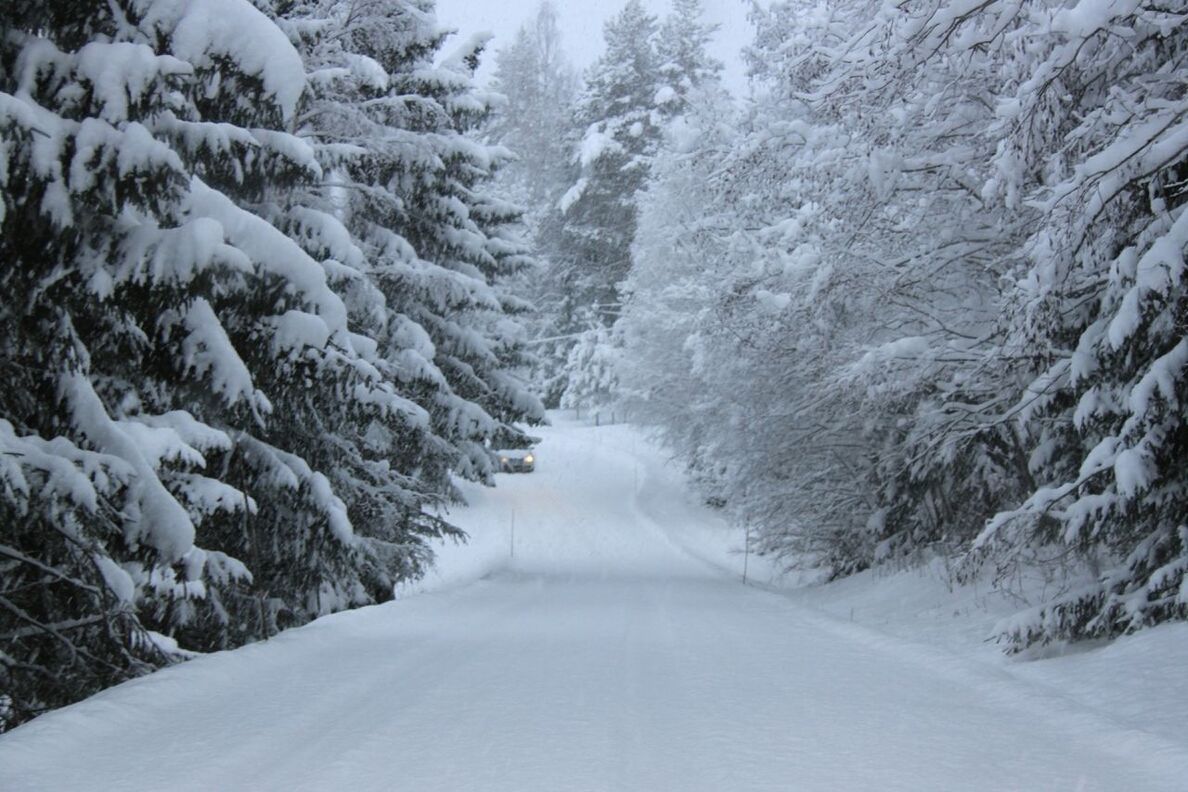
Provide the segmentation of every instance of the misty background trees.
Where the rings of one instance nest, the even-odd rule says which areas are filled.
[[[758,36],[749,56],[757,92],[725,147],[713,114],[692,146],[647,193],[644,217],[690,229],[671,248],[686,251],[676,279],[664,277],[665,258],[642,232],[637,249],[651,270],[632,277],[684,285],[708,317],[687,340],[642,330],[656,303],[639,301],[632,344],[658,363],[668,350],[683,392],[700,394],[706,419],[694,434],[681,407],[655,417],[673,441],[756,530],[763,547],[795,564],[821,565],[831,575],[940,552],[971,577],[989,567],[1005,586],[1020,565],[1062,576],[1056,595],[1003,628],[1014,647],[1055,638],[1110,636],[1188,613],[1185,561],[1184,438],[1185,306],[1183,288],[1184,117],[1181,112],[1185,38],[1169,11],[1102,12],[1039,2],[983,4],[975,12],[947,3],[894,11],[867,3],[778,3],[756,18]],[[653,366],[634,366],[627,384],[637,393],[670,386],[652,379]],[[693,167],[702,189],[687,190]]]
[[[1010,649],[1057,639],[1108,637],[1188,614],[1188,498],[1185,494],[1185,222],[1185,6],[1140,8],[1044,2],[893,6],[861,0],[777,2],[752,11],[756,39],[746,51],[751,95],[730,98],[718,86],[698,3],[682,0],[662,22],[631,1],[606,25],[606,52],[586,73],[568,133],[567,192],[541,210],[554,219],[537,237],[549,288],[535,292],[545,365],[538,380],[550,405],[615,409],[655,428],[714,501],[749,529],[762,551],[831,579],[875,566],[945,558],[959,579],[987,578],[1025,598],[1020,578],[1046,579],[1046,595],[1001,629]]]

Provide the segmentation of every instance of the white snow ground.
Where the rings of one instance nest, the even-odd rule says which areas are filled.
[[[577,790],[1048,790],[1188,790],[1188,686],[1183,669],[1188,632],[1183,625],[1157,629],[1102,649],[1039,661],[1011,661],[978,641],[996,614],[983,596],[947,593],[938,575],[920,572],[787,593],[738,584],[738,535],[691,499],[661,455],[624,426],[596,429],[561,421],[543,434],[536,474],[501,477],[497,490],[471,489],[472,506],[453,515],[475,537],[469,547],[443,547],[440,570],[390,604],[332,616],[259,645],[205,657],[114,688],[0,737],[1,790],[514,790],[518,792]],[[771,582],[770,571],[753,564],[752,572]]]

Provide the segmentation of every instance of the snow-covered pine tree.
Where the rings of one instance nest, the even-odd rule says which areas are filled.
[[[616,329],[594,321],[591,328],[580,336],[570,349],[566,369],[569,374],[565,390],[559,406],[564,409],[589,410],[614,406],[618,400],[621,341],[613,337]]]
[[[513,157],[499,172],[498,185],[527,207],[526,219],[540,267],[521,278],[521,290],[538,309],[525,322],[534,338],[543,340],[532,348],[537,358],[532,378],[547,405],[557,406],[565,384],[564,373],[567,353],[571,345],[569,321],[574,302],[560,278],[571,256],[566,248],[560,199],[578,177],[577,165],[572,156],[582,131],[573,120],[578,81],[562,50],[556,10],[547,0],[539,6],[535,16],[523,24],[512,43],[497,52],[493,89],[505,97],[492,116],[486,132],[492,141],[511,150]]]
[[[164,119],[161,133],[206,182],[197,183],[190,211],[220,222],[227,239],[250,260],[252,275],[237,288],[204,297],[205,324],[216,321],[228,344],[225,359],[234,352],[254,387],[267,394],[265,406],[246,414],[227,398],[221,402],[190,395],[203,419],[223,430],[231,444],[220,460],[221,478],[246,491],[241,514],[204,523],[200,541],[218,558],[240,558],[251,567],[250,588],[241,568],[238,580],[212,567],[201,599],[172,596],[149,612],[154,622],[196,648],[233,645],[328,612],[389,597],[392,579],[417,572],[424,549],[415,534],[437,532],[436,520],[389,522],[384,529],[402,536],[403,555],[378,566],[353,530],[348,499],[358,515],[403,495],[402,475],[381,461],[369,467],[360,446],[373,422],[416,427],[426,424],[425,411],[397,392],[397,385],[370,361],[376,343],[352,331],[347,308],[339,292],[347,266],[330,257],[314,259],[298,243],[307,239],[288,221],[305,191],[322,183],[325,174],[312,147],[291,132],[306,84],[302,59],[271,20],[258,13],[240,26],[254,41],[229,37],[226,42],[202,39],[226,33],[216,25],[184,33],[208,48],[235,46],[235,58],[198,62],[186,91],[194,112]],[[251,69],[261,53],[283,65],[289,100],[283,105],[273,100],[273,90]]]
[[[492,88],[503,97],[492,114],[485,131],[492,141],[511,150],[514,157],[500,169],[498,179],[499,185],[510,189],[512,196],[527,207],[529,225],[535,231],[539,228],[542,216],[556,210],[556,204],[570,183],[572,141],[574,129],[573,108],[577,90],[577,78],[563,51],[557,11],[549,0],[543,0],[534,16],[519,28],[513,41],[498,51]]]
[[[639,225],[632,250],[632,267],[624,285],[624,308],[615,330],[623,335],[623,351],[617,362],[619,397],[634,421],[657,429],[667,446],[688,463],[691,472],[715,503],[725,501],[722,467],[728,463],[718,444],[736,401],[720,399],[728,379],[738,372],[716,354],[723,345],[719,290],[739,263],[730,254],[742,208],[727,203],[716,173],[739,133],[734,124],[738,111],[724,94],[703,93],[692,98],[682,117],[674,122],[653,165],[652,179],[640,199]]]
[[[630,0],[604,27],[606,51],[589,70],[577,109],[579,122],[585,129],[577,157],[581,167],[580,177],[562,198],[561,207],[566,217],[565,231],[571,256],[562,281],[579,308],[601,307],[605,315],[599,317],[603,324],[611,325],[619,298],[617,286],[630,269],[630,246],[634,237],[636,192],[645,184],[660,137],[664,117],[656,98],[662,86],[656,44],[657,19],[646,12],[640,0]]]
[[[282,399],[265,431],[243,439],[242,474],[257,491],[277,493],[278,499],[257,496],[261,506],[241,530],[223,534],[227,549],[252,557],[257,597],[266,599],[266,619],[293,624],[351,605],[388,599],[396,582],[421,575],[430,557],[425,537],[459,533],[434,512],[453,495],[448,472],[486,471],[485,441],[506,423],[541,414],[510,371],[521,364],[516,327],[505,315],[519,304],[470,271],[461,276],[424,257],[409,243],[410,209],[431,202],[417,191],[440,170],[455,165],[468,175],[467,189],[480,178],[477,165],[453,159],[458,152],[477,157],[488,170],[491,162],[459,132],[439,129],[448,111],[428,85],[430,60],[442,37],[428,4],[374,1],[294,3],[281,22],[301,48],[312,83],[293,125],[316,166],[317,178],[280,185],[260,194],[237,193],[236,199],[282,229],[316,260],[344,301],[352,332],[328,335],[306,317],[279,316],[281,364],[270,371],[268,389]],[[517,242],[503,225],[514,225],[516,211],[467,192],[463,214],[493,220],[485,236],[476,221],[458,232],[494,250],[489,260],[513,268],[524,265]],[[428,314],[464,336],[465,354],[450,357],[448,342],[423,323]],[[460,383],[438,364],[459,359],[470,378]],[[466,96],[454,97],[465,112],[474,108]],[[453,213],[452,196],[435,196]],[[427,83],[398,83],[414,74]],[[297,481],[298,500],[288,493]]]
[[[304,83],[300,61],[268,19],[242,0],[224,0],[215,15],[179,2],[18,3],[8,15],[0,49],[1,205],[5,341],[5,511],[5,616],[2,630],[7,726],[166,660],[173,643],[140,627],[137,611],[169,631],[184,623],[192,603],[210,593],[206,583],[251,577],[240,561],[194,547],[196,528],[242,516],[253,504],[218,471],[232,443],[229,433],[208,424],[204,412],[232,414],[246,427],[267,413],[271,403],[259,392],[212,305],[255,281],[256,228],[202,178],[230,172],[249,179],[268,169],[302,170],[288,140],[229,126],[203,131],[195,95],[214,104],[255,103],[270,120],[291,118]],[[276,287],[307,307],[333,315],[336,306],[320,275],[267,255],[258,266],[275,268]],[[193,157],[178,142],[190,132],[212,132],[214,140],[249,155],[238,161],[216,146]]]
[[[360,50],[359,34],[371,20],[367,3],[291,3],[278,21],[297,46],[308,72],[309,86],[292,124],[315,166],[314,177],[284,184],[273,182],[263,194],[234,193],[237,199],[289,236],[292,255],[316,261],[341,299],[351,332],[329,337],[305,317],[282,315],[280,325],[292,320],[266,385],[277,403],[266,429],[244,437],[234,473],[250,483],[261,509],[242,525],[221,535],[222,548],[252,560],[256,597],[236,603],[247,611],[234,621],[256,624],[251,608],[264,606],[267,631],[346,607],[390,598],[394,582],[420,575],[430,558],[426,537],[456,532],[424,508],[441,500],[441,484],[418,475],[420,470],[440,467],[444,443],[433,435],[425,408],[418,404],[404,374],[378,351],[391,317],[381,293],[371,281],[365,245],[349,228],[346,204],[353,191],[373,186],[351,184],[346,163],[366,160],[366,131],[359,124],[364,105],[387,87],[383,69]],[[375,195],[383,196],[384,187],[372,187]]]
[[[486,107],[469,92],[469,65],[432,69],[427,59],[441,39],[427,5],[402,5],[387,28],[356,28],[339,64],[357,83],[384,83],[373,58],[356,57],[374,32],[404,83],[372,106],[379,115],[403,107],[378,143],[400,153],[399,165],[358,186],[340,180],[349,161],[366,170],[370,151],[344,140],[309,139],[317,96],[307,93],[305,63],[270,17],[244,0],[204,3],[128,1],[79,5],[20,3],[9,16],[0,54],[0,251],[4,258],[4,374],[12,384],[1,401],[4,494],[2,659],[4,728],[177,655],[175,636],[194,647],[228,646],[336,608],[389,596],[392,582],[419,573],[428,555],[420,537],[450,530],[422,507],[448,493],[450,465],[480,476],[488,460],[482,442],[506,423],[541,413],[511,372],[521,361],[517,326],[506,317],[521,306],[493,281],[527,262],[514,231],[516,211],[474,189],[494,166],[489,151],[468,140],[461,119]],[[448,221],[418,225],[403,215],[401,228],[415,228],[428,262],[395,232],[352,238],[346,219],[374,231],[374,219],[343,210],[341,196],[444,214]],[[377,268],[416,285],[395,309],[374,282]],[[415,309],[440,321],[428,330],[409,318]],[[390,24],[405,25],[412,34],[393,40]]]
[[[705,370],[704,341],[714,332],[716,291],[729,269],[721,240],[733,233],[737,214],[713,200],[718,193],[714,172],[737,133],[734,123],[737,110],[717,82],[722,66],[705,51],[716,27],[702,23],[700,0],[677,0],[660,28],[657,43],[660,72],[665,82],[657,92],[667,113],[674,113],[652,165],[646,190],[638,196],[638,225],[632,247],[632,265],[623,287],[623,308],[615,329],[626,348],[616,356],[619,396],[634,419],[660,428],[668,444],[689,462],[692,470],[708,488],[716,466],[700,464],[708,455],[703,442],[712,435],[727,405],[715,402],[717,390],[708,383],[718,373]]]
[[[373,66],[373,84],[354,87],[364,101],[346,109],[328,105],[322,120],[310,119],[325,152],[342,150],[333,192],[341,197],[340,213],[368,263],[367,273],[386,312],[377,353],[413,400],[426,409],[437,443],[415,462],[416,474],[437,494],[450,492],[448,472],[485,479],[492,470],[486,443],[492,436],[520,436],[513,423],[543,421],[543,408],[520,380],[519,370],[529,362],[523,347],[524,331],[514,317],[530,308],[505,286],[513,276],[532,266],[517,207],[488,191],[488,185],[507,151],[474,140],[495,98],[474,86],[473,73],[486,40],[465,41],[452,55],[433,60],[444,38],[427,3],[378,0],[369,3],[333,3],[344,31],[336,39],[352,42],[352,57]]]
[[[1185,6],[1073,5],[1033,1],[990,42],[1009,52],[1009,81],[999,101],[1001,122],[989,132],[1001,140],[995,162],[999,174],[982,193],[1028,215],[1030,236],[1020,248],[1007,313],[1010,349],[1028,360],[1031,378],[1014,411],[1032,440],[1033,492],[1020,506],[995,515],[975,544],[978,554],[1007,559],[1036,546],[1051,546],[1096,570],[1095,580],[1002,626],[1013,649],[1038,641],[1113,636],[1188,614],[1188,436],[1184,382],[1188,371],[1188,303],[1184,274],[1188,237],[1187,189],[1188,144]],[[937,41],[1018,13],[994,2],[972,14],[942,5],[928,32]]]
[[[702,22],[703,6],[701,0],[672,0],[672,5],[657,33],[657,53],[660,74],[663,81],[655,100],[670,113],[683,111],[689,94],[703,87],[717,85],[724,65],[708,53],[708,46],[719,26]]]
[[[662,28],[638,0],[631,0],[605,25],[606,52],[589,70],[578,106],[578,119],[585,129],[577,156],[580,177],[561,198],[563,251],[556,262],[555,280],[569,297],[568,312],[559,325],[581,350],[566,357],[564,403],[576,404],[595,381],[599,392],[615,392],[613,369],[602,374],[573,368],[590,362],[620,358],[619,350],[592,351],[599,343],[616,343],[620,335],[601,331],[616,321],[623,298],[619,287],[631,268],[631,248],[637,228],[637,195],[645,185],[663,136],[664,125],[683,109],[689,91],[714,83],[721,66],[704,51],[714,28],[701,22],[701,8],[698,0],[683,0],[675,5]],[[594,313],[594,326],[582,319]]]

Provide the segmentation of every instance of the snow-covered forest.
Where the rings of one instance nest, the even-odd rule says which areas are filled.
[[[34,0],[6,6],[0,67],[3,300],[1,435],[3,724],[8,726],[186,654],[241,645],[336,610],[390,599],[393,584],[420,575],[431,560],[425,539],[456,532],[436,508],[454,496],[450,475],[490,480],[489,440],[504,442],[544,416],[541,404],[516,372],[526,361],[519,315],[529,306],[505,285],[533,263],[516,207],[487,189],[491,175],[508,153],[479,139],[495,98],[471,80],[481,40],[442,53],[443,32],[426,1],[249,3],[244,0],[48,3]]]
[[[450,511],[475,484],[494,485],[500,448],[527,446],[550,408],[624,417],[654,434],[708,503],[775,569],[825,583],[866,571],[943,564],[955,582],[984,581],[1021,604],[992,634],[1008,654],[1047,644],[1112,638],[1188,617],[1188,6],[1114,0],[780,0],[751,4],[746,94],[726,88],[701,0],[672,0],[663,14],[630,0],[607,21],[597,61],[575,68],[558,23],[563,7],[543,1],[510,41],[456,35],[427,0],[7,0],[0,17],[0,733],[132,677],[203,654],[261,641],[327,614],[383,602],[433,569],[435,548],[467,540]]]
[[[722,91],[697,0],[675,0],[669,17],[657,21],[632,1],[606,27],[606,52],[576,88],[551,51],[548,8],[500,58],[497,88],[511,98],[499,139],[533,155],[508,169],[526,204],[547,275],[536,286],[538,336],[555,339],[541,357],[543,394],[549,406],[613,406],[654,427],[697,477],[705,495],[752,529],[758,546],[790,567],[813,568],[834,579],[875,565],[915,563],[939,556],[953,561],[958,579],[988,574],[1008,588],[1024,568],[1052,577],[1056,595],[1002,628],[1010,650],[1052,640],[1110,637],[1188,614],[1188,390],[1188,298],[1183,275],[1188,229],[1188,6],[1108,2],[877,2],[850,0],[776,2],[752,11],[757,37],[744,53],[753,82],[745,102]],[[573,112],[560,114],[533,91],[570,99]]]

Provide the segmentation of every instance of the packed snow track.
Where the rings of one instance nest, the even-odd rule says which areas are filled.
[[[563,424],[544,433],[535,474],[502,476],[496,491],[474,491],[474,505],[453,515],[476,536],[472,548],[444,548],[442,570],[463,570],[385,605],[337,615],[242,650],[207,656],[115,688],[0,737],[0,788],[4,790],[467,790],[533,792],[624,790],[944,790],[1184,790],[1183,755],[1151,750],[1145,736],[1114,729],[1097,714],[981,670],[950,664],[753,586],[695,557],[681,537],[721,527],[686,496],[652,451],[637,450],[630,431]]]

